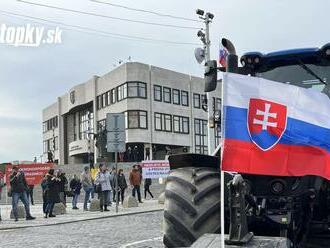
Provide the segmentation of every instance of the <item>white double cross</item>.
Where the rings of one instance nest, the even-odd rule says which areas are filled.
[[[270,113],[271,104],[267,103],[265,103],[265,111],[257,110],[256,115],[258,115],[263,116],[263,120],[259,120],[254,118],[253,120],[253,124],[262,125],[262,130],[267,130],[267,127],[277,127],[277,122],[270,122],[268,121],[269,117],[277,119],[277,113]]]

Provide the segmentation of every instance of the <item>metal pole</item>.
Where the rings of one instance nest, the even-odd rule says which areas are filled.
[[[207,114],[208,122],[208,154],[211,155],[212,155],[214,148],[215,150],[214,135],[214,129],[212,128],[210,128],[210,119],[213,118],[212,107],[212,102],[211,95],[208,91],[207,93],[207,110],[208,116]],[[209,25],[211,21],[208,14],[206,14],[204,24],[205,22],[205,61],[209,61],[210,59],[210,43],[211,45],[209,34]]]
[[[115,181],[115,192],[116,196],[115,194],[116,204],[116,213],[118,213],[118,204],[119,206],[118,202],[119,198],[118,200],[119,196],[118,198],[118,161],[116,160],[118,160],[117,156],[118,158],[118,154],[119,153],[115,152],[115,166],[116,170]]]

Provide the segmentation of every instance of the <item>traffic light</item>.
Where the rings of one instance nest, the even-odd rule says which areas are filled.
[[[210,92],[215,90],[217,85],[217,61],[215,60],[209,60],[211,61],[206,61],[205,66],[205,71],[204,75],[205,83],[205,87],[204,91],[206,92]]]

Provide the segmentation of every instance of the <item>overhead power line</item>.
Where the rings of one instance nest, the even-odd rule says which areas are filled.
[[[133,11],[140,12],[157,15],[158,16],[170,18],[182,20],[189,21],[198,22],[202,22],[199,20],[178,16],[167,14],[162,13],[154,11],[142,9],[134,8],[126,6],[103,1],[97,0],[89,0],[92,2],[108,5],[115,7],[122,8],[124,9]]]
[[[146,42],[163,43],[177,45],[199,45],[198,43],[182,42],[167,40],[150,38],[148,37],[133,36],[129,35],[110,32],[108,32],[96,29],[78,25],[74,25],[52,20],[20,14],[7,11],[0,10],[0,13],[7,16],[12,16],[27,20],[33,20],[35,21],[33,22],[45,24],[43,23],[49,23],[62,26],[67,27],[67,29],[73,30],[86,33],[91,33],[114,38],[121,39],[140,41]]]
[[[167,27],[171,28],[188,29],[196,30],[201,28],[189,26],[183,26],[177,25],[167,24],[152,22],[143,21],[124,18],[111,16],[94,13],[71,9],[59,7],[57,6],[49,5],[21,0],[17,0],[18,2],[25,3],[31,5],[43,7],[50,8],[63,11],[81,14],[99,17],[116,20],[129,22],[133,23],[137,23],[149,25]]]

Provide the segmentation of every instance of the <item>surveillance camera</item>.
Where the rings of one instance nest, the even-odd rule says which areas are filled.
[[[196,11],[197,16],[198,15],[203,16],[204,14],[204,10],[198,9]]]
[[[204,37],[205,35],[200,29],[197,33],[197,36],[200,37]]]
[[[215,16],[211,13],[207,13],[205,14],[209,17],[208,18],[212,20],[214,17]]]

